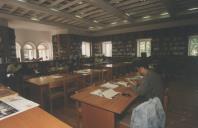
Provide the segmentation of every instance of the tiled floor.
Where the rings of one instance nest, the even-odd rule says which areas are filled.
[[[168,83],[169,89],[169,109],[167,115],[167,128],[198,128],[198,82],[197,78],[184,78],[180,80],[175,80],[171,82]],[[70,105],[64,108],[59,107],[54,111],[54,115],[58,118],[65,122],[66,122],[75,128],[77,123],[77,117],[78,115],[74,105]]]

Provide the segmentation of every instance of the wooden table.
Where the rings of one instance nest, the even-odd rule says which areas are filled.
[[[1,121],[0,122],[0,128],[73,128],[67,124],[66,124],[59,120],[54,117],[38,107],[31,109],[16,115],[8,118]]]
[[[114,90],[122,93],[126,93],[130,94],[130,96],[126,96],[120,95],[117,96],[112,99],[108,99],[90,94],[90,92],[91,92],[102,87],[98,86],[91,86],[82,90],[78,93],[72,96],[72,98],[80,102],[81,103],[82,113],[82,122],[83,128],[115,128],[115,123],[116,123],[115,119],[116,115],[122,114],[129,105],[135,100],[138,95],[129,88],[125,87],[119,87]]]
[[[39,90],[38,99],[34,99],[35,101],[39,103],[41,107],[45,108],[45,94],[47,93],[46,91],[48,87],[49,83],[57,81],[64,81],[66,82],[74,80],[78,78],[79,76],[80,75],[70,74],[63,73],[65,74],[56,74],[45,76],[31,78],[26,80],[26,82],[30,84],[32,86]]]
[[[108,69],[93,69],[87,68],[89,69],[85,69],[74,71],[75,74],[78,74],[85,78],[87,82],[88,80],[89,83],[93,83],[94,82],[94,78],[98,77],[99,82],[100,81],[103,81],[104,80],[104,76],[106,76],[103,74],[108,73]],[[86,73],[83,73],[84,72]]]

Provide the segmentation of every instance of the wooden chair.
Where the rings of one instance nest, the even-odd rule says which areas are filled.
[[[65,91],[66,93],[65,87],[65,83],[62,81],[57,81],[55,82],[51,82],[48,87],[48,96],[50,107],[50,111],[52,114],[53,110],[53,102],[54,100],[59,98],[63,98],[64,104],[64,106],[66,101],[66,97],[65,93],[66,95]]]

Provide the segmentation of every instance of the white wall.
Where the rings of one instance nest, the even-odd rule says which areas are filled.
[[[51,51],[52,51],[50,57],[51,60],[53,57],[52,41],[52,34],[50,32],[42,31],[38,31],[26,29],[22,29],[16,28],[15,30],[16,42],[17,42],[21,45],[22,49],[23,47],[25,44],[25,43],[30,42],[34,43],[36,46],[36,47],[41,43],[48,43],[51,48],[50,52]],[[38,54],[37,52],[37,56],[38,58]]]

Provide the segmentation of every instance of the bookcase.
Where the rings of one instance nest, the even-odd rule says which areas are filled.
[[[92,54],[95,56],[103,54],[102,53],[102,42],[95,42],[97,43],[92,43]]]
[[[185,37],[179,36],[175,36],[177,37],[173,37],[161,38],[162,39],[156,38],[152,39],[152,56],[183,56],[187,55],[188,48],[188,44],[185,42],[188,42],[188,39]]]
[[[113,57],[123,56],[127,57],[131,56],[129,57],[133,57],[136,56],[136,45],[133,41],[129,40],[127,41],[122,42],[124,41],[116,41],[112,43],[112,53]]]
[[[16,54],[15,39],[15,33],[13,29],[6,27],[2,27],[1,25],[0,30],[0,64],[15,62],[16,60]]]

